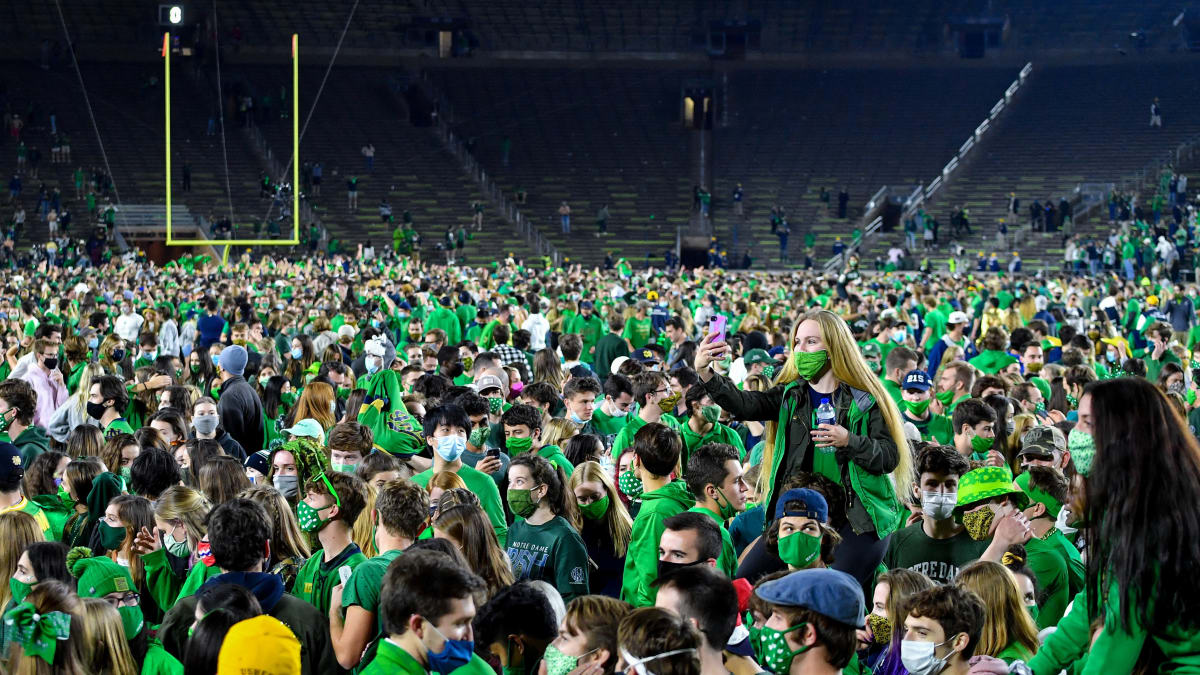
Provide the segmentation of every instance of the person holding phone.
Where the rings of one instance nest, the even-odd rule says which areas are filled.
[[[772,388],[763,392],[739,390],[731,380],[713,371],[712,366],[729,352],[728,344],[707,333],[696,353],[695,369],[712,400],[741,420],[768,420],[760,481],[766,512],[772,513],[786,478],[799,471],[822,475],[844,490],[848,505],[845,521],[831,524],[843,538],[834,567],[853,575],[865,588],[886,551],[888,536],[902,525],[907,514],[892,486],[911,484],[912,463],[898,408],[865,362],[845,321],[828,310],[811,310],[798,316],[792,333],[792,352]],[[834,409],[836,424],[818,423],[818,408],[826,399]],[[750,548],[762,547],[766,543],[761,537]]]

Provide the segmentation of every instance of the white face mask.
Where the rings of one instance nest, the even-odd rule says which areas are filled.
[[[1064,534],[1069,535],[1077,532],[1077,528],[1074,528],[1068,525],[1072,516],[1069,508],[1064,506],[1056,517],[1055,526],[1058,530]]]
[[[937,644],[931,642],[903,640],[901,646],[901,655],[902,663],[911,675],[936,675],[944,670],[953,651],[940,658],[935,657],[936,648],[949,643],[950,640]]]
[[[929,516],[935,520],[946,520],[950,518],[956,505],[957,493],[944,493],[938,492],[922,491],[922,503],[923,513]]]
[[[637,675],[655,675],[645,667],[645,664],[651,661],[683,653],[696,652],[697,650],[692,648],[672,650],[663,653],[642,658],[633,657],[630,653],[623,648],[619,648],[619,652],[621,657],[625,663],[625,671],[627,675],[631,671]]]

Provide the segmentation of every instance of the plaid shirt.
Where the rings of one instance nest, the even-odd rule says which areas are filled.
[[[497,344],[490,351],[496,354],[501,364],[505,366],[514,364],[519,365],[527,365],[527,361],[523,352],[507,344]]]

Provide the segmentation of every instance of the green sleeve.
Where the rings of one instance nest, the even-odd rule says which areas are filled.
[[[627,340],[632,340],[634,334],[633,325],[634,319],[627,319],[625,326],[621,335],[621,337]]]
[[[213,577],[217,576],[222,573],[219,567],[215,565],[210,567],[202,562],[197,562],[189,572],[183,583],[176,601],[180,598],[191,596],[206,582]]]
[[[1086,592],[1080,592],[1075,598],[1069,612],[1058,622],[1056,631],[1049,635],[1036,654],[1027,664],[1035,675],[1056,675],[1078,660],[1087,653],[1091,638],[1090,621],[1087,611]]]
[[[721,553],[717,561],[717,567],[722,572],[730,579],[734,579],[738,562],[737,558],[737,554],[734,548],[731,536],[727,529],[723,525],[720,528],[722,539],[722,548]]]
[[[489,475],[480,473],[486,480],[473,482],[469,487],[479,497],[481,506],[488,516],[496,535],[498,544],[502,549],[506,547],[508,529],[504,509],[496,483]]]
[[[180,661],[166,651],[157,639],[152,639],[143,662],[141,670],[142,675],[184,675],[184,670]]]
[[[573,598],[589,594],[588,570],[589,566],[589,560],[586,548],[578,536],[570,537],[564,536],[559,539],[558,548],[556,552],[555,587],[561,595],[564,603],[569,603]]]
[[[1117,599],[1120,593],[1118,586],[1114,583],[1110,588],[1103,612],[1105,617],[1104,629],[1091,647],[1087,662],[1080,675],[1101,675],[1111,673],[1128,673],[1133,672],[1148,635],[1138,621],[1136,615],[1130,614],[1130,631],[1123,630],[1120,623],[1120,613]]]
[[[179,596],[184,581],[175,576],[163,549],[159,549],[143,556],[142,559],[147,589],[153,600],[159,607],[166,608],[172,607]]]
[[[726,438],[725,442],[735,448],[738,452],[739,460],[742,461],[745,459],[746,451],[743,440],[739,434],[731,428],[724,426],[724,430]]]
[[[621,599],[636,607],[652,606],[654,602],[654,592],[651,585],[657,576],[658,546],[662,533],[665,529],[662,518],[654,513],[646,513],[644,518],[640,516],[634,521],[623,573]]]

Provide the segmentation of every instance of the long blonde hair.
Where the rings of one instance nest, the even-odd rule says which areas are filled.
[[[897,450],[898,464],[890,475],[897,494],[912,482],[913,463],[898,408],[877,377],[866,364],[846,323],[833,312],[821,309],[807,311],[796,318],[792,328],[793,344],[795,333],[803,322],[811,320],[818,323],[834,377],[841,383],[870,394],[881,412]],[[765,468],[760,475],[759,494],[769,494],[775,481],[773,462],[778,420],[769,420],[763,435],[765,446],[762,463]],[[789,384],[800,379],[793,360],[789,357],[773,384]]]
[[[961,570],[956,580],[958,585],[977,594],[983,602],[985,610],[985,618],[979,641],[975,651],[977,655],[995,656],[1006,649],[1011,643],[1016,643],[1028,650],[1031,655],[1036,653],[1039,645],[1036,626],[1024,605],[1022,596],[1013,573],[1003,565],[995,562],[979,560],[968,565]]]
[[[305,537],[299,528],[297,519],[289,503],[276,489],[268,485],[255,485],[242,491],[239,497],[251,500],[263,506],[272,522],[270,542],[272,556],[279,561],[289,558],[308,559],[311,555],[311,550]]]
[[[0,541],[5,542],[0,548],[0,573],[12,577],[22,554],[30,544],[46,540],[34,517],[22,511],[9,511],[0,514]],[[0,606],[7,605],[12,598],[9,584],[5,583],[0,588]]]
[[[83,632],[83,643],[89,655],[91,672],[109,675],[135,675],[139,672],[132,655],[124,630],[120,614],[107,600],[100,598],[80,597]]]
[[[586,461],[577,466],[567,482],[571,500],[574,499],[574,489],[584,482],[601,482],[610,504],[604,517],[604,521],[613,543],[614,553],[619,558],[625,556],[631,536],[632,520],[611,479],[605,472],[599,463],[592,461]]]
[[[566,441],[578,433],[578,428],[573,424],[564,418],[553,418],[542,428],[541,441],[543,446],[557,446],[562,447]]]
[[[188,487],[175,485],[166,489],[155,503],[154,510],[156,516],[165,521],[179,521],[184,525],[189,541],[189,547],[193,551],[206,534],[206,526],[205,521],[212,506],[208,499],[200,492]]]

